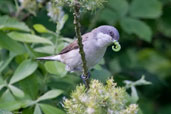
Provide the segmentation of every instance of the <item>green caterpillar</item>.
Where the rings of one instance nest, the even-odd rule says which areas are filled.
[[[114,46],[112,46],[112,50],[116,52],[120,51],[121,47],[122,46],[118,43],[120,42],[114,41],[113,44],[114,42]]]

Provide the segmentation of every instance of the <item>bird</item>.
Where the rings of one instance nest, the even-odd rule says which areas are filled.
[[[111,45],[114,42],[119,42],[119,33],[117,29],[113,26],[107,25],[102,25],[96,28],[95,28],[91,31],[82,35],[82,37],[83,49],[85,53],[86,63],[89,72],[101,59],[102,59],[106,51],[107,47]],[[44,57],[38,57],[37,60],[43,60],[58,61],[63,63],[66,65],[65,69],[70,72],[74,72],[81,73],[83,72],[82,61],[81,56],[79,52],[79,46],[76,39],[74,41],[64,48],[61,52],[56,55]]]

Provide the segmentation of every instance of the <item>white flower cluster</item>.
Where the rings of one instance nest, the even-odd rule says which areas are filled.
[[[47,7],[48,14],[47,14],[52,20],[52,21],[56,22],[58,21],[61,22],[59,21],[63,18],[64,14],[64,11],[63,11],[61,6],[56,6],[58,5],[51,3],[53,2],[48,2]]]
[[[68,114],[137,114],[138,110],[138,106],[136,104],[132,104],[128,105],[127,106],[129,97],[125,90],[125,88],[116,87],[116,83],[113,83],[113,80],[111,79],[107,81],[107,85],[104,86],[104,85],[97,80],[95,80],[91,81],[89,90],[86,91],[86,89],[84,85],[81,85],[76,88],[76,91],[73,92],[70,100],[66,99],[64,102],[64,106]]]

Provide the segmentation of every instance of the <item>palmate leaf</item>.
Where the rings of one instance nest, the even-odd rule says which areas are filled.
[[[39,36],[27,33],[14,32],[10,32],[9,34],[8,32],[8,36],[14,40],[27,43],[38,43],[49,44],[53,44],[50,40],[40,37]]]
[[[8,17],[9,16],[1,16],[0,19],[0,30],[17,30],[29,32],[30,30],[26,24],[25,26],[25,23],[17,21],[16,19]]]
[[[123,18],[120,23],[122,28],[124,28],[122,29],[128,33],[128,34],[132,34],[133,33],[139,36],[139,38],[141,38],[143,40],[150,42],[152,37],[152,33],[151,29],[147,24],[142,21],[132,18]]]
[[[40,106],[42,110],[44,113],[45,114],[65,114],[63,111],[53,106],[45,104],[40,104]]]
[[[14,74],[11,79],[9,83],[12,84],[17,82],[29,76],[36,70],[38,65],[37,62],[34,62],[30,60],[26,60],[22,62],[15,71]]]

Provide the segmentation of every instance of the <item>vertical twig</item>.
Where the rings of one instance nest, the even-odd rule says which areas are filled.
[[[73,12],[74,18],[74,23],[75,27],[76,37],[78,38],[79,52],[81,56],[82,61],[83,65],[82,63],[83,71],[83,73],[86,79],[88,76],[88,71],[86,63],[85,54],[84,50],[83,49],[82,36],[81,38],[80,25],[81,27],[80,22],[80,11],[79,13],[80,9],[80,5],[78,1],[78,0],[73,1],[75,2],[74,5],[74,14]],[[89,83],[89,80],[85,80],[87,81],[85,82],[88,88]]]

